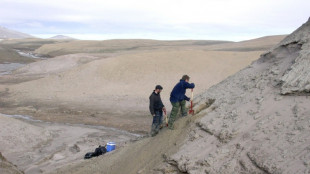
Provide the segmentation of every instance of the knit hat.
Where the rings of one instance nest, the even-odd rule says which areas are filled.
[[[164,88],[160,85],[156,85],[155,89],[158,89],[162,90]]]

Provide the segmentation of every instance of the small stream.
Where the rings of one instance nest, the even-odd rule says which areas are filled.
[[[16,49],[14,50],[20,55],[24,57],[32,58],[37,59],[46,59],[48,58],[41,55],[37,54],[32,51],[24,51]]]
[[[17,63],[6,63],[4,64],[0,64],[0,76],[3,75],[11,74],[12,72],[13,71],[24,66],[25,66],[25,64]]]
[[[0,76],[3,75],[8,75],[12,73],[13,71],[26,65],[27,64],[16,63],[12,63],[6,62],[8,63],[0,64]],[[49,58],[47,57],[45,57],[35,53],[31,51],[23,51],[15,49],[16,52],[20,55],[26,58],[39,59],[44,60]]]

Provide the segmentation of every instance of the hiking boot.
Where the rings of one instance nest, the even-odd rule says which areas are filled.
[[[152,134],[151,132],[151,137],[153,137],[157,135],[158,133],[153,132]]]
[[[188,115],[187,112],[186,114],[182,114],[181,118],[182,117],[184,117]]]

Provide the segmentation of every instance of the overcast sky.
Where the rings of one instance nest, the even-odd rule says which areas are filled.
[[[59,34],[67,35],[81,39],[119,39],[123,38],[158,39],[164,40],[187,39],[222,40],[230,40],[237,41],[255,38],[268,35],[289,34],[301,25],[307,21],[310,15],[310,0],[152,0],[53,0],[49,1],[45,0],[0,0],[0,26],[45,38]]]

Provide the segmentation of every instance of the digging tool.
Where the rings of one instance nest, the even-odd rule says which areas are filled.
[[[191,104],[190,108],[189,113],[190,114],[194,115],[193,104],[193,89],[191,89],[191,99],[190,100]]]
[[[168,119],[166,110],[164,110],[165,118],[166,127],[168,127]]]

